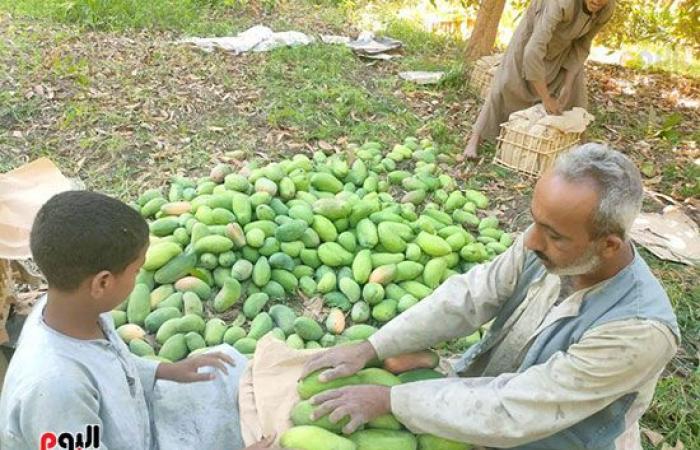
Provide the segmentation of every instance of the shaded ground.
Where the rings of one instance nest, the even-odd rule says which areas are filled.
[[[342,149],[345,143],[376,139],[390,146],[407,135],[430,138],[451,152],[461,151],[481,103],[466,87],[467,69],[461,59],[461,44],[420,32],[401,22],[392,22],[388,32],[406,43],[405,57],[395,62],[365,63],[343,47],[317,45],[237,57],[219,52],[208,54],[172,42],[180,36],[173,33],[136,32],[131,34],[82,31],[73,27],[3,15],[0,19],[0,169],[6,171],[41,155],[50,156],[68,176],[79,176],[89,187],[129,199],[148,186],[158,186],[174,174],[205,175],[211,166],[238,151],[250,158],[275,159],[321,147]],[[664,194],[677,203],[700,207],[700,149],[700,109],[682,106],[700,100],[700,81],[662,73],[644,73],[613,66],[589,65],[592,111],[597,119],[588,138],[607,141],[634,158],[644,172],[647,188]],[[664,434],[673,443],[680,437],[688,448],[700,448],[700,373],[698,367],[700,340],[700,274],[684,266],[664,263],[645,253],[656,274],[662,279],[676,307],[684,334],[684,345],[658,389],[654,404],[644,423]],[[477,185],[488,191],[514,229],[522,229],[529,219],[526,212],[533,181],[490,164],[494,149],[488,146],[480,162],[461,171],[465,185]],[[312,33],[348,33],[342,10],[295,2],[294,7],[278,8],[271,16],[252,9],[231,17],[235,31],[260,22],[277,29],[295,29]],[[398,80],[397,73],[403,70],[433,70],[448,70],[448,78],[441,86],[419,87]],[[654,211],[663,205],[650,199],[644,207]]]

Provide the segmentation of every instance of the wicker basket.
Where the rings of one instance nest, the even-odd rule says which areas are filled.
[[[580,140],[582,133],[565,133],[553,128],[549,128],[549,132],[539,136],[513,127],[510,122],[502,123],[494,162],[500,165],[528,175],[537,177],[554,164],[557,157],[563,152],[575,146]]]
[[[494,77],[494,67],[500,64],[501,54],[497,55],[490,55],[477,60],[472,71],[469,86],[483,98],[487,96]],[[499,62],[494,63],[494,59]]]

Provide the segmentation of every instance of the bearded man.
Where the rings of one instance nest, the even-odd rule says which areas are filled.
[[[311,358],[305,367],[304,375],[323,368],[322,382],[353,374],[372,360],[426,349],[436,344],[470,334],[493,319],[489,332],[453,365],[454,377],[389,386],[356,386],[320,393],[312,401],[319,406],[314,416],[329,414],[333,422],[349,416],[346,434],[380,415],[392,413],[411,431],[492,448],[516,448],[522,450],[641,450],[638,421],[650,404],[658,378],[676,351],[681,336],[667,294],[628,238],[630,229],[641,208],[643,192],[639,171],[625,155],[599,144],[586,144],[561,155],[554,167],[537,182],[531,205],[533,223],[507,251],[489,263],[477,266],[464,274],[452,276],[426,298],[382,328],[364,343],[330,349]]]

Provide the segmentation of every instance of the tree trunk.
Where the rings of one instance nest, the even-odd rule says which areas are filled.
[[[493,48],[496,38],[499,24],[505,5],[505,0],[481,0],[481,4],[478,13],[475,26],[471,34],[466,53],[467,59],[474,60],[492,53]]]

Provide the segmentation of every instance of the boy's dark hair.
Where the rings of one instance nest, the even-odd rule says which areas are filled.
[[[99,193],[84,191],[67,191],[54,196],[40,209],[34,221],[30,238],[30,245],[34,260],[46,277],[50,286],[61,290],[70,291],[76,289],[86,278],[103,270],[119,274],[130,264],[135,261],[148,242],[149,236],[148,225],[138,212],[120,201]]]

